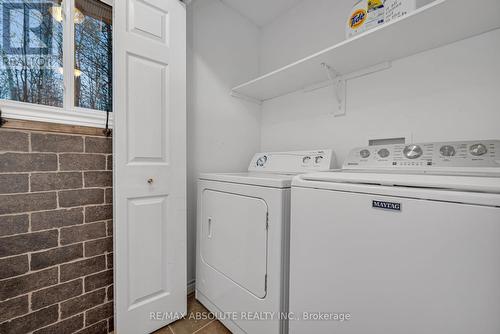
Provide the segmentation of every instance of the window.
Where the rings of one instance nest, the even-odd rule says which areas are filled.
[[[1,50],[2,61],[0,67],[0,98],[59,107],[63,107],[63,78],[58,69],[63,67],[63,27],[61,23],[54,19],[51,13],[56,8],[60,8],[60,3],[56,1],[50,2],[22,1],[2,1],[1,25],[0,26],[2,39]]]
[[[36,113],[57,113],[64,116],[64,120],[73,120],[80,116],[93,118],[91,122],[96,122],[106,116],[102,111],[112,111],[112,7],[107,4],[108,0],[2,0],[0,5],[0,107],[7,115],[18,114],[18,118],[33,119]],[[56,118],[61,116],[46,116],[50,118]],[[77,124],[72,121],[66,123]]]
[[[97,0],[76,0],[75,17],[75,106],[106,111],[111,111],[112,105],[112,12],[111,7]]]

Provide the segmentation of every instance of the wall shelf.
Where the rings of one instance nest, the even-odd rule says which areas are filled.
[[[496,29],[500,27],[500,0],[480,0],[472,2],[468,0],[437,0],[432,3],[419,9],[407,16],[389,23],[337,44],[324,50],[238,86],[232,88],[232,94],[239,97],[244,96],[251,100],[263,101],[294,92],[325,81],[326,77],[323,64],[327,64],[340,75],[344,75],[382,63],[402,58],[442,46]]]

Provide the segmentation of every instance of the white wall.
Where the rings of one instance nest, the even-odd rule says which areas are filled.
[[[353,0],[303,0],[296,6],[286,12],[271,23],[262,28],[261,45],[261,70],[262,74],[281,67],[334,44],[344,39],[347,16],[354,2]]]
[[[331,87],[308,93],[299,92],[265,102],[262,111],[262,126],[261,149],[265,151],[319,148],[334,148],[341,163],[351,148],[366,145],[369,138],[405,137],[416,142],[428,141],[500,138],[500,112],[497,101],[500,91],[500,29],[479,36],[400,60],[394,61],[392,69],[349,81],[347,87],[347,116],[333,117],[330,113],[336,105]],[[261,49],[261,69],[265,71],[281,66],[340,41],[344,39],[344,21],[353,1],[304,0],[300,5],[263,29]]]
[[[196,180],[200,172],[244,171],[253,154],[259,150],[261,114],[259,106],[229,96],[230,88],[257,75],[259,68],[259,29],[249,21],[227,7],[217,0],[200,0],[192,2],[188,9],[188,167],[188,281],[195,279],[196,202]]]

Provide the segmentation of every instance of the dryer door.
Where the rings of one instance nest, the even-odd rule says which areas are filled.
[[[257,297],[263,299],[266,295],[267,255],[267,217],[268,207],[264,200],[257,198],[210,190],[205,190],[202,195],[201,255],[204,262],[211,267]]]

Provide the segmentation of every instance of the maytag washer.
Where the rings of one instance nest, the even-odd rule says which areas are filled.
[[[234,333],[262,334],[285,333],[287,328],[286,323],[288,280],[288,262],[290,189],[293,176],[299,173],[330,170],[334,163],[332,150],[271,153],[255,154],[246,173],[232,174],[202,174],[199,181],[198,200],[197,243],[196,298],[220,319],[222,323]]]
[[[302,175],[294,179],[292,187],[290,259],[290,311],[302,319],[311,313],[327,314],[322,319],[349,315],[349,321],[324,320],[314,321],[296,320],[290,321],[290,334],[314,333],[369,334],[500,334],[500,141],[484,141],[439,143],[366,147],[353,150],[345,161],[342,171]]]

